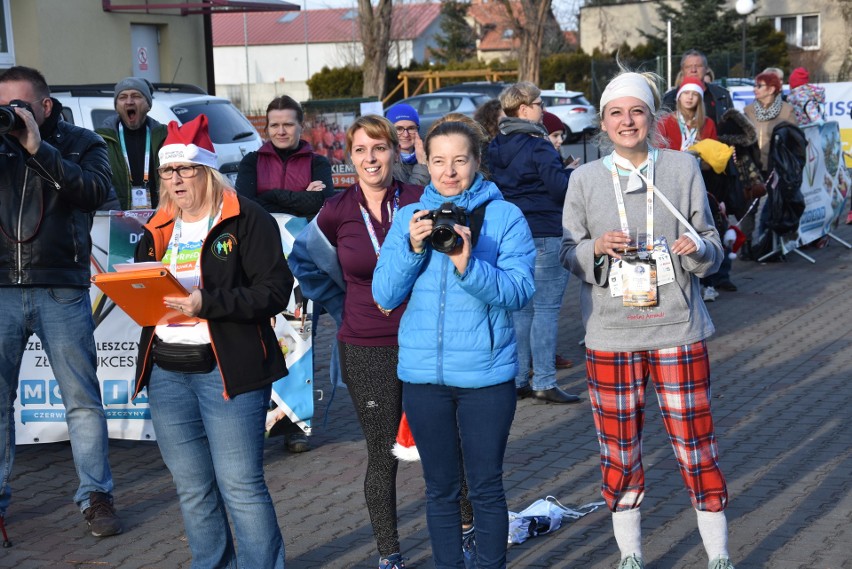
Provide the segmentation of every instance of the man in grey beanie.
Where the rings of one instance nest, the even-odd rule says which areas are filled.
[[[97,131],[107,143],[112,174],[112,190],[109,198],[100,209],[119,209],[123,210],[156,208],[158,201],[158,177],[156,171],[159,165],[158,152],[166,136],[167,128],[147,115],[152,105],[152,87],[147,80],[137,77],[127,77],[117,83],[114,92],[114,102],[117,116],[109,117]]]

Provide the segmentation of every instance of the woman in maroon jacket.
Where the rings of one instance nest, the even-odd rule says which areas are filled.
[[[337,334],[343,376],[357,413],[367,444],[368,464],[365,482],[365,496],[380,556],[380,569],[404,569],[397,532],[396,491],[397,460],[391,452],[402,415],[402,385],[397,375],[398,346],[397,334],[404,305],[388,312],[376,304],[372,294],[372,276],[381,247],[399,208],[418,201],[423,187],[403,184],[393,178],[393,168],[399,145],[395,128],[386,118],[367,114],[357,119],[346,132],[346,149],[360,181],[326,202],[316,219],[317,226],[336,252],[346,287],[341,325]]]

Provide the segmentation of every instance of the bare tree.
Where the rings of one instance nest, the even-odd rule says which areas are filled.
[[[513,30],[514,35],[520,42],[518,53],[519,67],[519,81],[528,81],[538,84],[540,77],[540,58],[547,19],[551,17],[552,0],[499,0],[506,12],[509,24]]]
[[[367,97],[372,96],[382,97],[385,89],[387,64],[390,48],[390,38],[392,15],[392,0],[379,0],[374,10],[371,0],[358,0],[361,37],[364,52],[363,75],[363,96]]]

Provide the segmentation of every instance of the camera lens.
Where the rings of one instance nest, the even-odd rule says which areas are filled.
[[[16,120],[18,118],[13,108],[6,106],[0,106],[0,134],[6,134],[15,128]]]
[[[450,225],[439,225],[434,227],[430,237],[430,241],[433,248],[438,251],[444,253],[450,253],[457,245],[459,237]]]

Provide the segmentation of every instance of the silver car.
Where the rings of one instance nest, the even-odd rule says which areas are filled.
[[[580,140],[583,135],[584,130],[597,128],[596,109],[589,102],[581,92],[569,91],[544,90],[540,93],[545,110],[560,118],[567,128],[566,134],[566,141],[573,142]]]
[[[387,109],[388,111],[396,105],[405,103],[413,107],[418,113],[420,120],[420,136],[424,138],[429,129],[435,121],[449,113],[460,113],[473,118],[476,108],[483,103],[488,101],[491,97],[480,93],[458,92],[437,92],[429,94],[418,95],[399,101]]]

